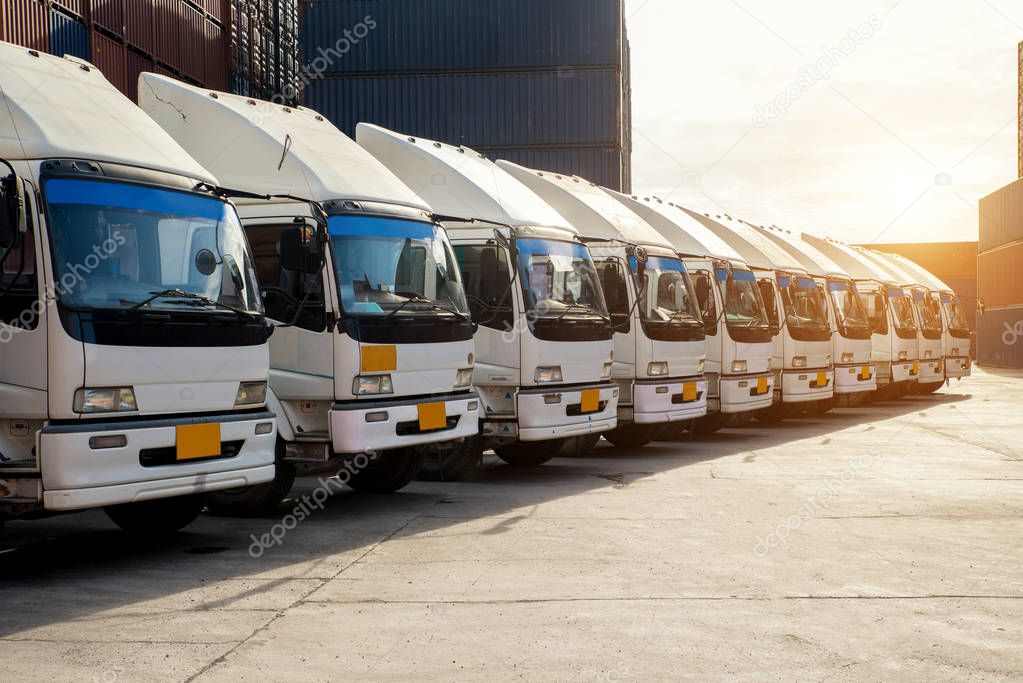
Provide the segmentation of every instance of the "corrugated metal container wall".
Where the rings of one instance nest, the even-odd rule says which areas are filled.
[[[130,49],[126,51],[126,95],[134,102],[138,102],[138,78],[140,73],[153,71],[155,64],[153,60],[147,56]]]
[[[311,82],[304,95],[304,104],[325,114],[351,135],[357,122],[368,121],[399,131],[448,142],[488,147],[509,147],[553,145],[575,146],[596,143],[616,144],[618,131],[616,116],[619,82],[615,73],[601,71],[576,71],[567,76],[551,72],[389,76],[317,79]]]
[[[154,19],[157,8],[154,0],[125,0],[125,30],[124,37],[127,42],[149,55],[153,55],[157,45],[154,33]]]
[[[979,364],[1018,368],[1023,367],[1023,307],[987,311],[979,318],[978,351],[977,356]]]
[[[1003,247],[982,254],[979,258],[979,295],[988,308],[993,308],[1023,305],[1023,242]]]
[[[51,0],[51,6],[58,6],[80,19],[84,19],[88,12],[89,0]]]
[[[204,83],[210,88],[224,91],[227,87],[227,77],[228,71],[225,48],[226,32],[223,27],[211,20],[204,20],[204,34],[203,39],[205,48]]]
[[[621,155],[617,150],[609,149],[536,149],[532,150],[512,149],[485,150],[484,155],[495,160],[502,159],[530,168],[544,170],[568,175],[575,174],[579,168],[591,169],[595,176],[608,179],[612,182],[621,180],[623,171],[621,161]]]
[[[344,54],[331,65],[331,72],[360,73],[497,70],[566,65],[615,67],[619,61],[618,42],[620,37],[619,0],[429,0],[319,0],[302,7],[305,13],[303,37],[308,61],[322,54],[317,49],[334,49]]]
[[[124,46],[94,29],[91,36],[92,57],[91,62],[103,73],[107,80],[123,92],[127,93],[127,86],[125,52]]]
[[[1018,77],[1018,137],[1018,177],[1023,178],[1023,42],[1020,42],[1018,50],[1018,68],[1019,72]]]
[[[181,71],[186,75],[194,79],[201,81],[204,77],[205,45],[205,19],[203,14],[187,5],[181,5],[182,19],[178,33],[180,64]]]
[[[979,248],[981,253],[1008,243],[1023,239],[1023,180],[1019,180],[981,199],[979,205],[980,222],[979,235]]]
[[[87,60],[91,60],[91,56],[88,27],[81,21],[65,13],[63,9],[51,4],[49,12],[49,25],[50,29],[49,46],[49,51],[57,56],[71,55]]]
[[[46,8],[43,4],[34,0],[3,0],[0,6],[2,13],[2,40],[14,43],[43,52],[48,51],[48,37],[49,33],[48,18]]]
[[[124,4],[125,0],[91,0],[89,18],[92,23],[101,27],[118,36],[123,34],[124,28]]]
[[[181,34],[184,29],[185,17],[185,10],[192,10],[179,0],[155,0],[154,15],[154,46],[153,57],[159,62],[175,68],[181,69],[181,58],[180,51],[182,47]]]

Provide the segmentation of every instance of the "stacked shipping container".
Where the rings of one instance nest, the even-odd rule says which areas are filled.
[[[1018,46],[1018,150],[1018,177],[1023,178],[1023,41]]]
[[[978,293],[985,306],[984,311],[979,317],[979,345],[978,360],[983,364],[1014,367],[1023,367],[1023,178],[980,200],[980,234],[978,268]]]
[[[267,100],[280,98],[289,103],[297,103],[299,92],[297,81],[299,69],[298,12],[297,0],[229,0],[231,13],[230,54],[230,85],[233,92]]]
[[[303,103],[322,112],[349,135],[361,120],[411,134],[472,147],[494,158],[505,158],[517,163],[580,176],[617,189],[630,188],[629,57],[621,0],[434,0],[425,3],[420,0],[312,0],[301,7],[306,81]]]

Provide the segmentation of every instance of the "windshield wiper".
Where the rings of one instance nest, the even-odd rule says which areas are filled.
[[[593,306],[589,304],[575,303],[567,304],[565,309],[554,321],[559,322],[562,320],[573,310],[582,310],[593,314],[597,317],[607,322],[610,322],[610,318],[606,316],[600,315],[599,311]]]
[[[189,300],[198,304],[219,307],[234,312],[244,319],[250,320],[256,317],[250,312],[210,298],[204,295],[185,291],[178,289],[168,289],[159,291],[151,292],[149,297],[141,301],[126,309],[126,312],[135,312],[147,306],[158,299],[163,298],[173,298]]]
[[[431,306],[435,310],[442,311],[452,314],[462,321],[468,321],[470,317],[452,308],[446,307],[440,304],[418,294],[414,294],[395,292],[395,296],[401,296],[406,297],[405,301],[395,309],[388,314],[387,318],[389,319],[394,317],[409,305],[413,303],[418,303]]]

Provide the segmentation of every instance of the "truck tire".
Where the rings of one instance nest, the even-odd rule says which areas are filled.
[[[419,448],[408,447],[384,452],[376,459],[371,461],[367,466],[352,473],[348,470],[341,471],[351,473],[346,481],[342,476],[342,480],[350,488],[358,492],[376,494],[389,494],[400,490],[416,479],[423,465],[426,455]]]
[[[732,415],[721,413],[715,413],[694,419],[692,429],[694,434],[699,435],[707,435],[715,433],[719,431],[730,423],[732,419]]]
[[[275,476],[272,481],[248,487],[241,487],[214,492],[208,495],[208,506],[212,514],[223,516],[252,517],[264,516],[274,513],[290,491],[296,478],[296,469],[290,464],[283,461],[286,443],[279,437],[276,444],[276,457]]]
[[[505,463],[513,466],[530,467],[541,465],[556,457],[564,442],[563,438],[554,440],[534,442],[518,442],[494,448],[495,452]]]
[[[453,482],[462,481],[470,477],[478,471],[482,461],[483,451],[483,438],[481,433],[466,438],[454,444],[449,448],[429,451],[425,457],[423,464],[418,476],[422,481]]]
[[[644,425],[630,424],[617,427],[603,434],[606,439],[615,446],[621,448],[637,448],[647,445],[655,439],[661,429],[662,425]]]
[[[205,504],[205,497],[201,495],[190,495],[173,497],[107,507],[103,510],[115,524],[128,533],[141,536],[159,536],[173,533],[187,526],[199,516]]]

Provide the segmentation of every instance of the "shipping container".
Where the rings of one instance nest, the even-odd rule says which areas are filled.
[[[1023,306],[1023,242],[1019,242],[982,253],[978,260],[979,279],[978,286],[978,294],[987,307],[997,308],[1011,306]]]
[[[180,62],[165,60],[173,66],[178,66],[183,73],[195,79],[202,80],[205,76],[205,27],[206,19],[204,13],[184,3],[181,5],[182,18],[177,35],[179,44],[178,53],[180,57]]]
[[[87,21],[89,9],[89,0],[50,0],[51,7],[59,7],[75,17],[84,21]]]
[[[124,6],[125,0],[90,0],[89,19],[93,25],[101,27],[114,35],[121,36],[124,32]]]
[[[1018,46],[1018,147],[1018,177],[1023,178],[1023,41]]]
[[[620,83],[615,71],[592,71],[554,72],[519,72],[476,74],[442,74],[314,79],[305,90],[303,103],[324,114],[350,136],[359,121],[376,123],[390,129],[451,143],[480,147],[569,146],[620,145],[618,111]]]
[[[980,315],[978,323],[977,357],[979,364],[1004,367],[1023,368],[1023,306],[1000,309],[988,309]]]
[[[979,248],[981,253],[1003,245],[1023,239],[1023,178],[981,199],[979,205],[980,222],[979,235]]]
[[[113,85],[123,92],[127,94],[126,58],[124,45],[97,30],[93,30],[90,38],[92,57],[91,61]]]
[[[48,51],[49,19],[45,5],[35,0],[1,0],[0,7],[2,14],[2,36],[3,40],[43,52]]]
[[[156,43],[154,33],[154,24],[157,6],[154,0],[124,0],[124,22],[125,26],[124,35],[125,41],[130,45],[149,55],[153,55],[156,48]]]
[[[64,9],[56,5],[51,5],[49,12],[49,51],[53,54],[60,56],[70,55],[91,61],[91,55],[89,39],[89,29],[84,22],[66,13]]]
[[[549,171],[566,175],[575,175],[608,187],[618,187],[623,178],[624,169],[627,165],[620,150],[611,149],[586,148],[565,148],[561,149],[488,149],[480,151],[493,160],[503,159],[530,168]]]
[[[138,79],[140,73],[147,72],[153,72],[155,65],[154,61],[148,56],[131,49],[126,50],[126,95],[134,102],[138,103]]]
[[[156,61],[171,67],[177,70],[181,70],[182,63],[181,56],[182,43],[181,34],[185,29],[186,15],[185,11],[190,9],[180,0],[152,0],[154,4],[154,48],[152,55]]]
[[[622,33],[621,0],[429,0],[320,0],[303,5],[302,34],[307,62],[326,56],[331,59],[329,73],[459,72],[539,68],[565,65],[616,68],[620,63]]]

